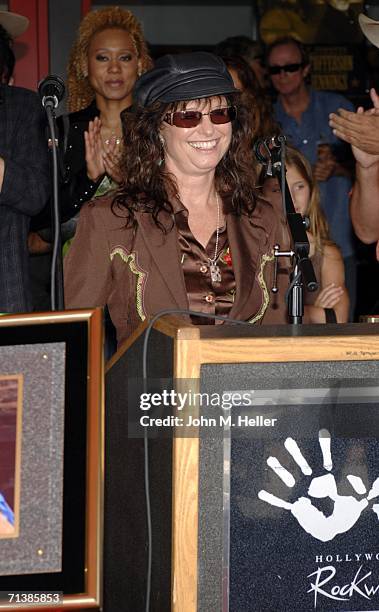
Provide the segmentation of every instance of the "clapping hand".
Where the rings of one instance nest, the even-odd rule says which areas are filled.
[[[363,107],[359,107],[356,112],[352,112],[342,109],[338,109],[338,114],[332,113],[330,117],[329,125],[333,128],[333,133],[338,137],[352,145],[352,151],[358,163],[365,167],[368,167],[379,160],[379,146],[377,136],[379,128],[379,96],[374,89],[370,89],[370,95],[373,105],[371,109],[365,111]]]
[[[121,180],[121,175],[119,169],[119,165],[120,153],[117,148],[119,144],[119,140],[113,135],[107,142],[103,141],[101,134],[101,121],[97,116],[94,120],[89,122],[88,131],[84,131],[85,145],[85,156],[87,167],[87,175],[92,181],[97,181],[106,174],[118,184]]]

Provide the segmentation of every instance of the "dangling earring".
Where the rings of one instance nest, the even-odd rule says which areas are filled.
[[[161,157],[159,161],[158,162],[158,166],[160,167],[163,165],[164,161],[164,155],[165,143],[166,145],[165,140],[161,134],[159,134],[159,138],[162,148]]]
[[[88,66],[87,62],[82,62],[80,65],[79,73],[80,71],[83,79],[88,77]]]

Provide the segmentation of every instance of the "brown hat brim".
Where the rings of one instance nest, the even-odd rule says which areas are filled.
[[[370,42],[377,47],[379,47],[379,22],[372,19],[361,13],[358,18],[361,29],[363,33]]]
[[[13,39],[25,32],[28,27],[30,22],[28,18],[18,14],[7,11],[0,11],[0,24],[8,33]]]

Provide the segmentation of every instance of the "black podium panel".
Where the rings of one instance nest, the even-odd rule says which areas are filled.
[[[339,362],[284,363],[202,366],[201,387],[203,392],[249,391],[252,400],[248,406],[233,406],[229,413],[233,417],[221,436],[210,436],[204,430],[200,448],[200,484],[199,555],[202,559],[198,593],[198,612],[213,609],[235,612],[310,612],[314,610],[352,611],[379,610],[379,367],[377,362]]]
[[[144,463],[145,459],[144,440],[128,438],[128,389],[131,381],[141,376],[141,360],[143,337],[140,337],[109,371],[106,376],[105,455],[104,561],[104,612],[141,612],[145,611],[146,581],[148,556]],[[153,543],[152,556],[151,601],[150,612],[169,612],[171,603],[171,498],[172,460],[171,441],[166,439],[149,440],[149,481]],[[153,330],[151,335],[149,355],[149,373],[156,378],[168,378],[172,377],[173,349],[172,339]]]

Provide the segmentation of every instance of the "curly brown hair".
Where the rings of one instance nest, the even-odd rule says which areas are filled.
[[[141,73],[152,67],[152,61],[149,55],[146,43],[143,36],[141,25],[132,12],[113,6],[108,8],[89,12],[80,23],[77,39],[71,50],[67,69],[68,107],[69,112],[75,112],[88,106],[94,98],[95,94],[84,71],[86,65],[89,45],[92,37],[99,32],[111,28],[125,29],[133,40],[139,60]]]
[[[178,191],[175,177],[166,171],[163,156],[162,143],[160,137],[160,128],[164,117],[167,113],[185,109],[187,102],[164,103],[157,102],[145,108],[136,108],[134,114],[127,110],[122,113],[124,139],[130,145],[124,149],[120,167],[124,179],[113,201],[112,207],[115,214],[122,212],[128,226],[134,224],[134,212],[144,211],[151,213],[155,224],[164,231],[164,227],[159,218],[162,211],[172,214],[173,210],[170,200]],[[215,187],[220,196],[228,198],[235,214],[251,214],[255,207],[257,165],[252,151],[250,133],[247,120],[248,110],[240,103],[238,94],[225,96],[229,104],[237,106],[237,115],[233,123],[231,143],[228,150],[215,169]]]
[[[253,116],[253,128],[252,138],[265,138],[271,136],[280,134],[281,130],[274,118],[274,113],[271,100],[259,83],[257,78],[253,70],[243,57],[237,56],[221,56],[228,69],[234,70],[243,88],[241,95],[244,105],[248,108]]]

